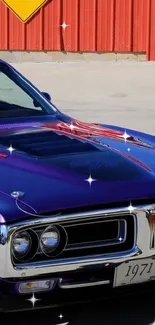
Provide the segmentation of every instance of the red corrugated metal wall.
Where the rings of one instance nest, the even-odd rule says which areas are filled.
[[[155,0],[49,0],[43,8],[26,24],[22,23],[0,0],[0,50],[8,50],[12,51],[19,50],[31,51],[35,50],[40,51],[66,51],[115,52],[146,52],[148,60],[155,60]],[[60,25],[64,22],[69,26],[64,30]]]

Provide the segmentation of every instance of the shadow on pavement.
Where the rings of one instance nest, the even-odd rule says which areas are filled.
[[[147,294],[140,297],[133,297],[133,296],[122,298],[115,300],[114,299],[104,300],[97,303],[69,306],[64,309],[51,309],[28,312],[24,312],[5,314],[1,314],[1,320],[0,325],[5,325],[10,323],[12,325],[33,325],[31,324],[44,325],[85,325],[89,324],[90,325],[113,325],[117,324],[122,325],[138,325],[136,324],[144,325],[153,324],[155,317],[155,294],[151,293],[150,296],[147,292]],[[58,316],[62,313],[63,317],[61,320]]]

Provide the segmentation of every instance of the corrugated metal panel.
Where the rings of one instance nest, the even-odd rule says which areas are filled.
[[[148,0],[134,0],[133,3],[133,52],[144,52],[146,51],[147,43],[147,36],[148,16]]]
[[[35,15],[31,21],[27,21],[29,22],[26,24],[25,36],[25,40],[26,50],[31,51],[37,50],[38,51],[44,50],[43,43],[43,10],[42,8],[39,12],[39,14],[35,14]]]
[[[131,52],[132,50],[132,32],[133,12],[133,1],[131,0],[116,0],[115,3],[115,31],[114,40],[115,38],[114,45],[114,51],[117,52]]]
[[[79,49],[79,0],[52,0],[42,9],[44,13],[44,28],[43,30],[44,48],[45,51],[53,50],[70,51],[78,51]],[[63,23],[66,23],[67,26],[65,30],[62,27]]]
[[[22,24],[20,20],[9,10],[8,19],[7,26],[8,24],[8,48],[11,50],[15,50],[19,49],[23,50],[25,49],[24,38],[24,28],[25,28],[24,24]]]
[[[148,59],[155,60],[155,0],[51,0],[25,24],[20,21],[0,0],[0,50],[22,50],[31,51],[35,50],[42,51],[71,51],[92,52],[96,51],[101,52],[147,52]],[[61,26],[64,22],[69,26],[64,30]]]
[[[102,52],[110,52],[114,50],[114,40],[115,20],[115,0],[98,0],[97,9],[97,51]]]
[[[148,20],[149,22],[147,32],[148,32],[147,45],[147,56],[148,60],[155,60],[155,1],[149,0],[149,5],[148,16],[149,16]]]
[[[65,22],[68,26],[65,31],[63,31],[62,27],[60,31],[61,33],[61,39],[62,49],[68,51],[79,51],[80,47],[79,40],[79,36],[80,16],[80,1],[78,0],[63,0],[63,9],[61,19],[62,23]]]
[[[63,49],[62,39],[62,27],[60,26],[62,23],[63,18],[62,15],[62,9],[63,11],[62,5],[62,1],[60,0],[49,1],[43,9],[44,13],[44,28],[43,32],[44,42],[44,49],[47,51],[52,49],[53,50],[58,50],[58,51]]]
[[[96,51],[96,34],[97,30],[96,29],[96,24],[97,16],[96,18],[97,1],[99,0],[80,0],[79,3],[79,26],[80,30],[79,35],[79,47],[80,51],[84,52],[88,51],[93,52],[91,51]]]
[[[0,49],[7,50],[9,47],[8,29],[9,27],[8,23],[9,19],[9,10],[1,1],[0,3]]]

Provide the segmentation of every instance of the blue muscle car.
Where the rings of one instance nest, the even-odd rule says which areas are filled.
[[[155,288],[155,230],[155,136],[113,126],[107,125],[82,123],[62,113],[53,105],[49,94],[41,92],[24,77],[11,66],[4,61],[0,61],[0,307],[2,311],[22,310],[32,308],[36,298],[35,308],[53,306],[76,300],[80,301],[86,297],[94,298],[118,292],[126,292],[130,288]]]

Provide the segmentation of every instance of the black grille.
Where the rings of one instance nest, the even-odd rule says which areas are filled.
[[[62,222],[54,225],[59,228],[63,227],[67,235],[67,244],[62,252],[56,250],[51,256],[45,256],[40,249],[38,243],[35,242],[35,247],[39,247],[35,255],[32,259],[30,260],[34,262],[56,260],[54,259],[88,257],[94,255],[112,254],[120,252],[126,252],[132,249],[134,245],[135,237],[135,220],[134,215],[130,214],[128,215],[111,217],[107,218],[100,216],[96,217],[96,216],[91,217],[80,220],[72,221]],[[49,224],[45,224],[47,225],[33,227],[31,228],[37,235],[34,240],[38,240],[41,234]],[[14,258],[13,263],[17,265],[19,261],[17,262]],[[27,262],[24,258],[24,260],[19,263]]]
[[[91,222],[87,223],[80,223],[76,225],[72,226],[65,227],[66,230],[68,235],[68,246],[72,246],[84,244],[89,243],[87,242],[104,241],[111,240],[117,237],[118,233],[118,222],[117,220],[110,222],[104,222],[99,220],[95,222],[92,220]]]

